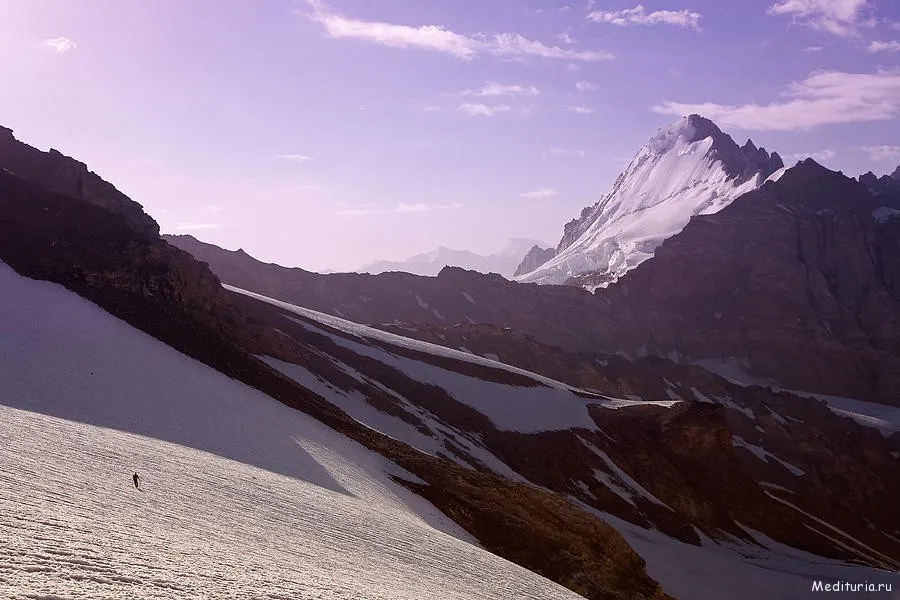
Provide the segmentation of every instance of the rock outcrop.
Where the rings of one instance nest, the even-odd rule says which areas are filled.
[[[513,274],[514,277],[528,273],[536,269],[554,257],[557,251],[552,248],[545,248],[535,245],[528,252],[518,266]]]
[[[0,167],[47,190],[69,197],[81,200],[104,209],[120,217],[128,227],[148,237],[158,237],[159,228],[156,222],[143,211],[142,207],[88,169],[86,165],[53,149],[48,152],[43,152],[15,139],[11,129],[0,126]]]

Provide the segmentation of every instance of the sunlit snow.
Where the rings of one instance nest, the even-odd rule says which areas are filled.
[[[57,285],[25,279],[0,262],[0,598],[106,598],[247,598],[329,600],[578,598],[575,594],[474,546],[467,534],[424,500],[392,481],[387,474],[414,479],[395,465],[312,419],[183,355]],[[140,474],[142,492],[133,488],[131,473]]]
[[[548,284],[559,284],[576,275],[592,272],[607,273],[613,281],[652,256],[657,247],[666,239],[680,232],[694,215],[711,214],[721,210],[742,194],[753,190],[762,183],[758,175],[742,182],[729,177],[721,162],[711,156],[712,138],[689,142],[696,130],[686,117],[681,121],[660,130],[636,155],[628,167],[618,178],[610,193],[602,199],[596,220],[573,244],[533,272],[517,277],[518,281]]]

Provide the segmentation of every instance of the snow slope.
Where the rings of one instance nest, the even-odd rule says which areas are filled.
[[[656,248],[666,239],[680,232],[694,215],[711,214],[719,211],[741,195],[758,187],[764,180],[757,174],[744,181],[729,176],[723,163],[714,157],[712,136],[696,140],[698,131],[691,116],[660,130],[637,154],[610,191],[593,210],[593,223],[569,246],[533,272],[517,277],[517,281],[547,284],[561,284],[571,277],[594,272],[605,274],[613,281],[652,256]]]
[[[413,599],[578,598],[574,593],[478,548],[467,535],[431,505],[393,482],[387,473],[414,479],[395,465],[312,419],[183,355],[57,285],[23,278],[0,262],[0,598],[128,598]],[[141,474],[143,492],[132,489],[131,472]]]
[[[442,388],[458,401],[471,407],[489,418],[497,429],[525,433],[582,428],[592,430],[598,428],[588,412],[588,406],[593,405],[615,410],[626,406],[654,404],[668,408],[678,402],[666,401],[650,402],[615,399],[586,393],[573,387],[535,373],[469,353],[397,335],[234,287],[225,284],[226,289],[264,301],[347,335],[336,335],[323,328],[295,319],[296,323],[329,337],[336,343],[352,350],[357,354],[370,357],[401,371],[413,379]],[[478,365],[526,377],[536,384],[530,388],[487,381],[393,353],[386,345]],[[266,357],[268,363],[307,386],[311,385],[310,373],[303,368]]]
[[[900,575],[867,567],[860,567],[821,557],[784,545],[760,533],[744,527],[760,545],[751,545],[739,540],[718,543],[698,532],[703,543],[699,546],[686,544],[668,537],[656,530],[648,530],[615,517],[583,506],[615,527],[646,562],[648,573],[663,585],[668,594],[680,600],[697,600],[727,598],[731,600],[792,600],[821,597],[821,593],[812,591],[813,582],[835,583],[839,581],[857,583],[880,583],[892,586],[892,592],[870,592],[838,593],[836,597],[850,597],[869,600],[897,598]]]

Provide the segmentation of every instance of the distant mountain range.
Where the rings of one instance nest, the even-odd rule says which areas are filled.
[[[376,261],[355,270],[355,272],[377,274],[388,272],[403,272],[426,276],[436,276],[445,266],[453,266],[484,273],[497,273],[507,278],[512,278],[524,256],[536,246],[542,249],[550,248],[549,244],[536,240],[519,238],[509,239],[499,252],[487,255],[481,255],[468,250],[458,250],[444,247],[440,247],[430,252],[414,255],[403,261]]]

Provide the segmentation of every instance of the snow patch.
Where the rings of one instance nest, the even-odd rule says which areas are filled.
[[[764,183],[773,182],[777,182],[785,173],[788,169],[788,167],[782,167],[773,173],[766,179]]]
[[[690,390],[694,395],[697,401],[705,403],[714,403],[716,402],[705,395],[694,387],[691,387]]]
[[[799,396],[812,398],[824,401],[832,412],[839,415],[849,417],[861,425],[879,430],[886,438],[894,433],[900,431],[900,408],[892,406],[869,402],[848,398],[794,390],[784,390]]]
[[[636,493],[647,500],[658,505],[672,510],[670,507],[660,500],[624,471],[604,452],[591,443],[578,436],[579,440],[590,450],[602,460],[620,482],[633,491],[629,496],[631,497]],[[611,489],[615,492],[617,488],[621,491],[623,489],[617,486]],[[629,501],[633,504],[633,501]]]
[[[724,598],[731,600],[795,600],[809,593],[811,582],[815,580],[887,582],[900,583],[898,575],[867,567],[849,565],[837,560],[825,558],[787,546],[747,527],[743,527],[760,545],[752,544],[737,540],[718,543],[699,532],[702,542],[700,546],[684,543],[669,537],[657,530],[645,529],[614,516],[597,510],[581,502],[574,501],[585,510],[599,517],[619,531],[630,545],[646,562],[648,574],[662,585],[667,594],[680,600],[706,600]]]
[[[827,539],[839,543],[848,550],[876,564],[883,564],[887,568],[895,562],[892,559],[884,555],[837,527],[805,511],[794,504],[777,496],[769,491],[765,491],[766,495],[775,500],[787,506],[811,519],[847,540],[855,544],[855,548],[845,545],[830,537]],[[864,549],[868,554],[860,552]]]
[[[734,446],[746,449],[763,461],[768,463],[770,458],[780,464],[792,474],[797,477],[801,477],[807,473],[803,470],[778,457],[761,446],[750,443],[745,440],[741,437],[736,435],[732,437]]]

